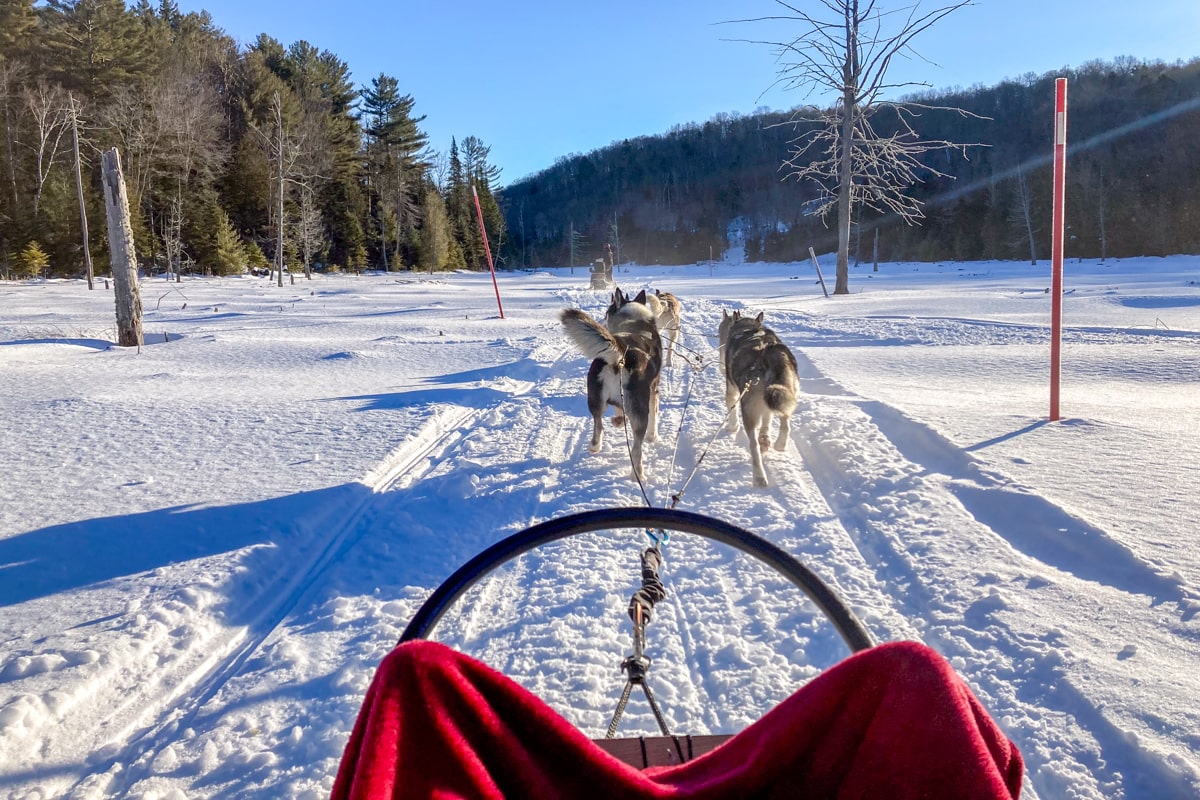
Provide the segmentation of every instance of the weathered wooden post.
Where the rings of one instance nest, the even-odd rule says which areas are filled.
[[[139,290],[134,241],[130,220],[128,199],[117,149],[113,148],[102,155],[103,184],[106,209],[111,268],[114,284],[118,338],[118,345],[124,347],[141,346],[143,342],[142,329],[142,308]]]

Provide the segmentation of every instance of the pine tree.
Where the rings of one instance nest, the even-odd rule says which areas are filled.
[[[246,263],[249,268],[252,272],[264,272],[269,268],[270,263],[257,242],[251,241],[245,245]]]
[[[17,261],[21,274],[34,278],[49,267],[49,257],[44,251],[36,240],[29,242],[25,248],[19,255]]]
[[[423,222],[421,239],[420,266],[431,273],[448,268],[451,258],[450,247],[453,241],[449,227],[444,203],[436,188],[431,187],[426,188],[423,207]]]
[[[469,136],[463,139],[462,154],[463,169],[468,179],[468,194],[471,185],[475,187],[491,249],[494,254],[499,253],[505,241],[507,229],[504,217],[492,189],[499,180],[500,169],[488,163],[490,148],[475,136]],[[477,231],[478,223],[475,209],[471,208],[471,218]],[[481,268],[487,265],[480,263]]]
[[[33,0],[0,0],[0,64],[27,48],[29,42],[28,35],[33,33],[37,23],[37,18],[33,8]]]
[[[223,209],[218,209],[216,217],[216,224],[214,254],[214,273],[221,275],[233,275],[240,274],[245,271],[248,260],[247,252],[228,215]],[[261,249],[257,254],[262,257]]]
[[[378,213],[375,227],[380,233],[381,260],[386,264],[389,260],[387,253],[389,239],[393,248],[392,262],[402,261],[401,245],[405,241],[411,239],[418,222],[422,190],[429,167],[427,159],[427,137],[417,126],[425,117],[413,117],[414,99],[409,95],[401,95],[396,78],[381,74],[361,90],[363,131],[367,138],[366,157]]]
[[[149,76],[157,69],[155,49],[147,30],[121,0],[48,0],[44,9],[45,33],[43,40],[42,66],[48,77],[68,89],[78,91],[91,99],[106,98],[119,87],[131,84]]]
[[[466,171],[459,154],[459,150],[456,140],[452,138],[450,150],[445,203],[448,223],[451,234],[461,250],[466,269],[481,269],[483,256],[482,242],[475,219],[475,213]]]

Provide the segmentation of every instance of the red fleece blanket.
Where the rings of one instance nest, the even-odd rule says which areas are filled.
[[[344,753],[332,795],[335,800],[377,798],[886,798],[893,800],[912,798],[1018,798],[1024,765],[1016,747],[1002,733],[947,662],[926,646],[911,642],[887,643],[854,655],[819,675],[751,726],[716,749],[685,764],[638,770],[608,755],[541,700],[483,663],[436,643],[421,641],[401,644],[380,664]]]

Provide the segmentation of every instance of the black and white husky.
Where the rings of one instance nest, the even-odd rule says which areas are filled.
[[[658,390],[662,361],[662,344],[654,318],[645,302],[645,291],[631,301],[618,291],[606,317],[607,328],[579,309],[566,309],[559,315],[567,334],[582,354],[593,359],[587,378],[588,408],[593,419],[593,432],[588,451],[595,453],[601,449],[603,434],[603,416],[608,405],[615,406],[614,425],[624,425],[627,418],[630,431],[630,449],[633,472],[637,480],[643,480],[642,443],[657,441]]]
[[[719,328],[719,342],[723,351],[722,366],[726,381],[726,406],[730,410],[727,430],[732,433],[738,430],[737,416],[731,411],[739,399],[742,421],[747,433],[755,486],[766,487],[768,483],[762,461],[762,454],[770,444],[769,431],[772,415],[780,418],[779,431],[773,447],[780,452],[786,447],[790,431],[790,418],[796,407],[799,388],[797,363],[794,356],[773,331],[763,326],[763,313],[754,317],[742,317],[738,310],[731,314],[724,312]]]

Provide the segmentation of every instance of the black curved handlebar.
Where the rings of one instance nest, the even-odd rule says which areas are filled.
[[[853,653],[873,646],[874,642],[861,622],[843,601],[816,574],[780,547],[737,526],[695,513],[671,509],[638,507],[606,509],[584,512],[542,522],[506,538],[484,550],[461,567],[442,583],[418,610],[400,638],[400,642],[427,638],[452,603],[479,580],[497,567],[537,546],[587,532],[623,528],[657,528],[693,534],[729,545],[757,558],[787,577],[811,599],[831,621]]]

